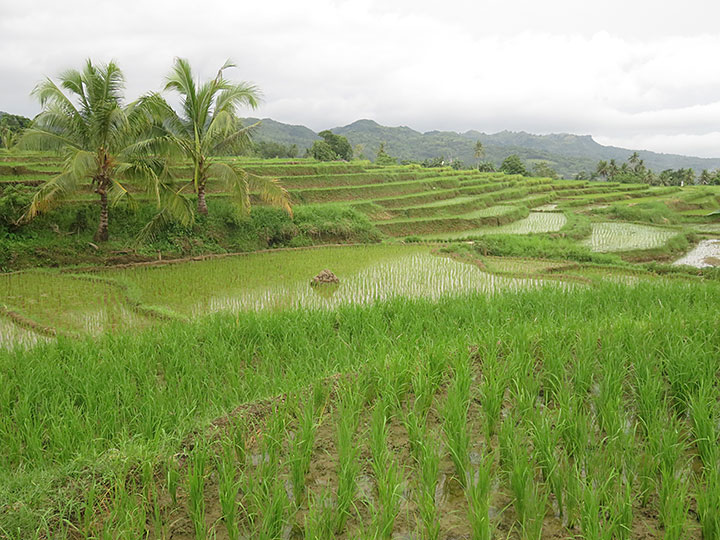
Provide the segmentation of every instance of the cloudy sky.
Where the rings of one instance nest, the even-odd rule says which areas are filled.
[[[239,66],[227,75],[256,83],[264,92],[264,103],[254,114],[319,130],[369,117],[385,125],[404,125],[423,131],[438,129],[461,131],[473,129],[491,133],[503,130],[592,134],[598,142],[633,148],[720,158],[720,26],[720,1],[687,0],[666,5],[655,0],[543,0],[443,0],[369,0],[249,1],[123,0],[26,0],[19,2],[0,0],[0,110],[32,116],[40,110],[29,94],[36,81],[80,65],[87,56],[97,61],[117,60],[127,77],[127,96],[131,99],[148,90],[158,90],[175,56],[188,57],[200,77],[209,78],[228,57]]]

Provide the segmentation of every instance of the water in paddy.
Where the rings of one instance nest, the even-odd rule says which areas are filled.
[[[696,247],[681,258],[675,261],[673,265],[687,265],[699,268],[715,266],[720,266],[720,239],[701,240]]]
[[[423,236],[431,239],[435,238],[442,239],[459,239],[492,234],[535,234],[558,231],[565,225],[566,221],[565,215],[561,213],[551,212],[530,212],[527,217],[514,222],[499,226],[488,226],[475,229],[462,231],[429,235]]]
[[[11,348],[15,346],[28,347],[36,344],[40,342],[47,341],[49,338],[26,329],[10,321],[0,317],[0,347],[5,348]]]
[[[605,223],[593,223],[591,236],[580,243],[587,246],[594,251],[603,252],[608,252],[655,248],[661,246],[678,232],[651,226],[626,223],[603,222]]]
[[[233,293],[214,296],[204,301],[198,301],[193,308],[194,315],[225,310],[256,310],[294,307],[315,308],[329,308],[350,303],[368,303],[398,296],[437,298],[442,296],[470,292],[491,293],[502,290],[512,290],[540,285],[543,280],[502,277],[482,271],[474,265],[459,263],[447,258],[434,256],[428,253],[418,253],[398,257],[394,260],[375,264],[357,273],[341,277],[340,285],[312,288],[308,281],[249,290],[239,290]]]
[[[483,271],[476,266],[433,255],[426,248],[419,246],[380,245],[262,253],[162,266],[104,271],[96,279],[78,278],[53,272],[27,272],[5,277],[0,283],[0,299],[24,317],[40,325],[55,329],[59,334],[84,335],[144,328],[155,321],[140,314],[120,285],[125,284],[138,303],[181,315],[193,317],[220,311],[279,309],[296,307],[311,308],[329,308],[350,303],[367,303],[399,296],[436,298],[447,295],[475,292],[487,293],[536,286],[543,281],[531,277],[500,276]],[[17,326],[10,320],[4,320],[0,326],[0,346],[18,343],[31,344],[42,338]],[[322,269],[330,269],[340,278],[340,285],[312,288],[309,281]]]

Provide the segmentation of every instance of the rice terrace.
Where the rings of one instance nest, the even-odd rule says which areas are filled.
[[[157,93],[126,106],[121,99],[122,77],[115,65],[88,65],[36,87],[43,111],[13,139],[8,127],[0,159],[0,538],[15,539],[333,539],[720,539],[720,402],[720,185],[677,171],[656,175],[636,155],[614,172],[602,163],[585,179],[517,172],[479,160],[474,164],[396,160],[382,144],[370,159],[357,158],[345,137],[325,131],[305,156],[267,157],[251,126],[240,126],[235,110],[256,105],[256,88],[228,81],[224,65],[215,79],[197,87],[188,63],[177,59],[164,89],[183,98],[178,109]],[[324,269],[337,276],[337,283],[310,283]]]

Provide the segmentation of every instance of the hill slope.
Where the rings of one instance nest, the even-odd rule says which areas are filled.
[[[360,144],[364,146],[364,153],[369,159],[374,157],[381,142],[385,142],[388,153],[402,160],[420,161],[441,156],[460,160],[469,165],[475,163],[474,146],[476,141],[481,141],[485,148],[485,159],[499,165],[509,154],[517,154],[526,162],[548,161],[563,176],[570,177],[579,172],[594,170],[598,161],[614,159],[619,162],[625,161],[635,150],[601,145],[587,135],[558,134],[542,135],[505,131],[494,134],[488,134],[473,130],[463,133],[448,131],[431,131],[423,133],[407,127],[387,127],[370,120],[359,120],[346,126],[332,128],[332,132],[345,136],[353,146]],[[264,118],[255,135],[257,140],[268,140],[286,144],[296,144],[300,150],[310,147],[318,137],[316,133],[306,127],[287,124]],[[637,151],[648,167],[657,172],[670,168],[692,168],[698,173],[703,169],[720,169],[720,159],[703,158],[645,151]],[[244,120],[247,124],[254,123],[258,119],[249,118]]]

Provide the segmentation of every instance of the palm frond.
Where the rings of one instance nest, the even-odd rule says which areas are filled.
[[[261,99],[261,93],[257,86],[247,82],[231,85],[218,94],[215,109],[216,115],[222,112],[227,112],[235,116],[237,107],[245,105],[253,109],[256,109]]]
[[[18,144],[19,148],[27,150],[57,150],[68,147],[79,149],[82,148],[77,142],[63,135],[38,128],[32,128],[25,129]]]
[[[129,207],[133,210],[137,210],[139,205],[135,199],[125,186],[121,182],[114,178],[113,178],[109,189],[110,203],[113,206],[124,200],[128,203]]]
[[[33,197],[29,206],[19,220],[21,222],[25,222],[29,221],[41,213],[47,212],[63,199],[77,190],[79,186],[79,179],[68,172],[64,172],[44,183]]]
[[[194,109],[195,95],[195,84],[191,68],[187,59],[177,58],[170,74],[166,77],[165,91],[170,90],[178,92],[184,99],[184,107],[185,111]]]
[[[290,195],[286,189],[281,185],[277,179],[273,178],[260,176],[246,173],[249,187],[251,191],[258,194],[263,201],[274,206],[284,209],[291,217],[293,214]]]
[[[160,203],[158,206],[158,211],[152,219],[145,225],[136,238],[137,243],[141,243],[153,240],[160,231],[171,223],[178,223],[185,227],[191,227],[194,223],[194,211],[192,201],[180,193],[180,191],[167,188],[160,191]]]
[[[66,154],[63,167],[63,171],[78,179],[92,177],[98,166],[95,153],[80,149],[72,148],[68,148]]]
[[[71,69],[63,72],[58,79],[60,79],[62,88],[70,91],[78,98],[83,109],[87,110],[89,106],[87,100],[83,78],[83,74],[77,70]]]
[[[213,138],[210,142],[209,140],[210,146],[207,152],[211,155],[220,155],[224,150],[231,149],[241,150],[248,147],[251,141],[251,132],[261,123],[260,121],[249,126],[233,131],[221,138]]]
[[[226,163],[220,162],[215,162],[210,164],[207,171],[210,178],[214,178],[220,181],[229,193],[233,201],[240,207],[240,211],[244,214],[249,213],[250,207],[250,191],[245,171],[237,169]]]

